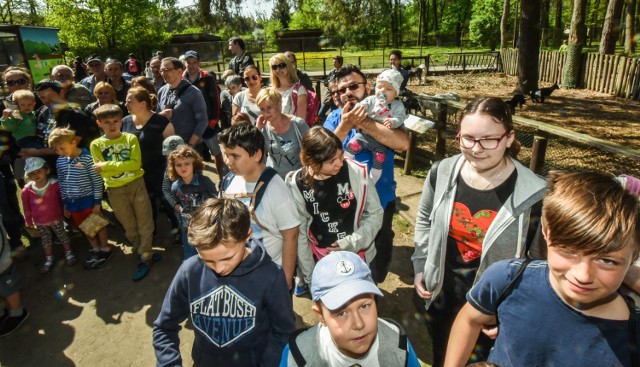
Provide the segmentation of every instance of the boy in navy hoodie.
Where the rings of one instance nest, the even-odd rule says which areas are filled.
[[[187,317],[191,318],[195,334],[192,352],[194,366],[277,366],[283,349],[295,327],[292,303],[283,270],[274,263],[260,243],[251,239],[251,219],[247,207],[241,202],[231,199],[209,199],[196,209],[189,225],[188,241],[196,248],[198,254],[185,261],[177,272],[165,297],[160,314],[154,323],[153,340],[158,366],[173,366],[182,365],[179,336],[180,325]]]

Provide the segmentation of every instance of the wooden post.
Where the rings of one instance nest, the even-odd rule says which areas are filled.
[[[321,83],[323,83],[319,80],[317,80],[316,83],[316,88],[315,90],[319,100],[322,101],[323,101],[323,99],[321,93]],[[327,91],[328,93],[328,90]]]
[[[447,117],[448,105],[444,103],[437,103],[436,106],[438,110],[438,114],[436,124],[437,134],[436,139],[436,143],[435,160],[439,160],[444,158],[446,154],[446,131]]]
[[[361,56],[358,56],[358,68],[361,69],[362,69],[361,60]]]
[[[416,142],[416,136],[413,132],[409,131],[410,145],[407,151],[406,151],[405,155],[404,172],[403,170],[404,175],[411,175],[412,167],[412,163]]]
[[[326,69],[326,60],[327,59],[323,58],[323,78],[327,79],[326,78],[327,76]]]
[[[547,145],[548,141],[546,137],[535,134],[532,151],[532,155],[529,168],[535,173],[541,175],[543,170],[545,159]]]

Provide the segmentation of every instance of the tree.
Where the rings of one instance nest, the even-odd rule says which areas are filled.
[[[540,22],[540,26],[542,30],[542,36],[541,42],[543,46],[548,46],[548,41],[550,37],[550,0],[542,0],[541,7]]]
[[[554,46],[558,46],[562,44],[562,40],[564,35],[564,31],[562,15],[563,4],[563,0],[555,0],[555,15],[554,30],[555,28],[554,37]]]
[[[493,52],[497,46],[499,41],[500,31],[499,27],[501,18],[501,7],[503,0],[485,0],[483,1],[478,1],[473,4],[471,14],[472,12],[471,20],[469,24],[469,36],[471,40],[483,46],[488,46]]]
[[[126,0],[47,0],[47,6],[48,10],[45,16],[47,25],[60,28],[59,36],[62,41],[68,43],[69,47],[79,53],[85,53],[97,51],[101,53],[106,52],[111,55],[125,55],[127,51],[133,51],[142,50],[162,44],[167,40],[168,35],[164,30],[167,26],[154,23],[162,13],[161,3],[154,0],[139,0],[134,2]]]
[[[621,15],[623,0],[609,0],[607,11],[603,28],[599,52],[601,54],[614,54],[618,31],[618,21]]]
[[[626,26],[625,35],[625,52],[629,55],[635,52],[636,41],[634,40],[635,32],[635,20],[636,4],[636,0],[627,0],[626,13],[626,18],[625,22]]]
[[[290,12],[291,6],[287,0],[276,0],[275,5],[273,11],[272,18],[279,20],[282,25],[284,29],[288,29],[289,25],[289,22],[291,18]]]
[[[501,46],[501,48],[508,48],[509,42],[507,35],[509,18],[510,8],[510,0],[504,0],[503,6],[503,10],[501,19],[500,24]]]
[[[582,50],[586,40],[586,16],[587,0],[574,0],[573,10],[569,38],[567,48],[567,56],[563,72],[563,86],[569,88],[577,88],[579,85],[579,76],[581,64]]]
[[[35,0],[7,0],[0,3],[0,23],[16,24],[23,25],[44,25],[44,21],[41,15],[40,4]]]
[[[540,30],[539,26],[540,14],[541,0],[521,0],[520,36],[519,37],[518,70],[518,80],[519,84],[516,90],[523,94],[527,94],[530,92],[538,89],[538,80],[539,72],[538,68],[540,37]]]

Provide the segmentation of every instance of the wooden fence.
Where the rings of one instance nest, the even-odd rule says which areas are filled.
[[[640,58],[630,58],[619,55],[602,55],[595,53],[583,53],[581,62],[580,87],[597,92],[612,94],[618,97],[636,100],[640,100]],[[562,84],[562,73],[566,58],[566,53],[558,51],[541,51],[539,57],[539,82],[554,83]],[[502,49],[501,54],[503,70],[507,75],[517,75],[518,49]]]

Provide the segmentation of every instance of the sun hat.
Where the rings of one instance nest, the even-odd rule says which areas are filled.
[[[46,163],[46,162],[43,158],[39,157],[30,157],[26,159],[24,172],[25,170],[25,176],[35,171],[44,167]]]
[[[365,294],[383,295],[373,281],[370,270],[366,263],[356,254],[348,251],[336,251],[322,258],[316,265],[312,274],[311,291],[313,301],[322,301],[325,307],[332,311],[340,308],[354,298],[360,295]]]

